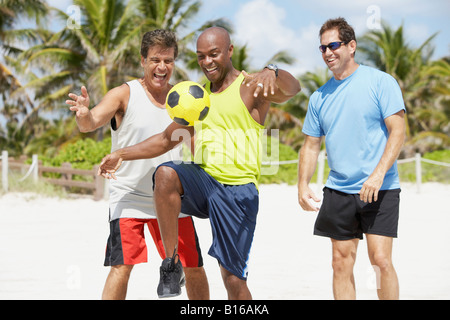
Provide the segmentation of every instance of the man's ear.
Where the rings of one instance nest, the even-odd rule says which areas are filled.
[[[230,46],[228,50],[229,54],[229,55],[230,60],[232,56],[234,51],[234,47],[231,43]]]
[[[348,47],[349,45],[351,55],[354,56],[356,51],[357,45],[356,41],[355,40],[351,40],[348,44]]]

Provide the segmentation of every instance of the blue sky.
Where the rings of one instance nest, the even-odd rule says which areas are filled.
[[[278,51],[285,50],[296,58],[296,64],[288,68],[294,75],[324,67],[318,47],[319,43],[318,34],[320,27],[327,19],[342,16],[355,28],[357,38],[372,28],[377,28],[377,21],[380,19],[387,22],[391,27],[396,28],[403,24],[408,42],[412,45],[419,45],[435,32],[439,32],[433,43],[435,50],[434,59],[450,55],[450,0],[365,0],[349,1],[323,0],[318,2],[309,0],[211,0],[202,2],[202,7],[196,19],[192,24],[191,29],[197,28],[206,21],[211,19],[224,18],[230,21],[235,28],[235,32],[232,37],[233,42],[240,45],[247,44],[251,59],[251,65],[255,68],[263,67],[268,60]],[[48,0],[49,3],[65,11],[73,3],[69,0]]]

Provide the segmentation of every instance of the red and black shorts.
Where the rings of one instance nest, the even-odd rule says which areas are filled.
[[[158,219],[148,219],[120,218],[110,222],[110,233],[107,244],[104,266],[125,265],[132,265],[147,262],[147,250],[144,233],[144,225],[147,225],[151,234],[159,254],[162,259],[166,258],[157,220]],[[197,235],[192,217],[185,217],[178,220],[179,231],[178,234],[178,254],[184,267],[199,267],[203,266],[203,261]]]

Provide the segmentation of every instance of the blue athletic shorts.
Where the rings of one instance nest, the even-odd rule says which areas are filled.
[[[186,214],[202,218],[209,218],[212,230],[212,244],[209,250],[208,254],[217,259],[222,267],[241,279],[246,280],[248,273],[248,261],[254,233],[259,204],[259,192],[253,183],[242,185],[223,185],[213,178],[195,163],[181,163],[167,162],[160,165],[173,168],[177,173],[184,189],[181,211]]]

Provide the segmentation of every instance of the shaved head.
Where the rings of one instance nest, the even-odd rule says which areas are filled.
[[[198,44],[202,41],[206,41],[210,43],[215,43],[218,45],[222,45],[226,47],[228,47],[231,45],[231,41],[230,36],[227,30],[221,27],[211,27],[202,32],[197,41],[197,45]]]

